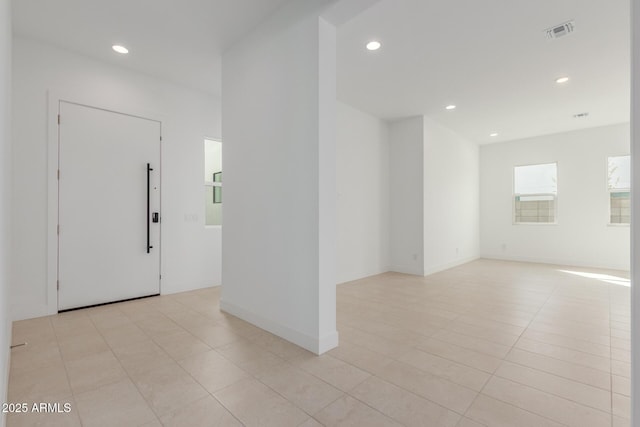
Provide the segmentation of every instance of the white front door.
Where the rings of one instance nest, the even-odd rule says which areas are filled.
[[[59,166],[58,305],[59,311],[158,294],[160,290],[160,122],[96,108],[61,101],[59,105]]]

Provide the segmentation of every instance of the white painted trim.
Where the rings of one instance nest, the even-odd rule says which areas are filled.
[[[159,122],[160,126],[160,134],[162,138],[160,145],[160,212],[163,212],[162,185],[163,166],[162,149],[163,145],[166,141],[162,136],[167,119],[166,115],[160,113],[126,108],[126,111],[119,105],[88,97],[80,91],[68,91],[61,92],[50,88],[47,92],[47,121],[48,125],[47,140],[47,178],[48,192],[47,215],[47,268],[45,305],[40,308],[31,304],[27,305],[30,308],[21,313],[14,312],[13,316],[14,320],[39,317],[58,313],[58,295],[57,288],[58,266],[58,244],[57,229],[59,212],[57,171],[59,166],[59,137],[58,118],[60,102],[67,102],[119,113]],[[160,275],[164,276],[162,249],[162,221],[160,227]],[[24,304],[14,304],[14,307],[24,307]],[[162,294],[162,283],[160,279],[160,291]]]
[[[432,267],[426,270],[425,271],[424,276],[426,276],[472,262],[480,259],[480,256],[473,256],[462,259]],[[415,272],[409,268],[405,268],[406,271],[398,271],[403,268],[391,267],[384,271],[377,273],[354,279],[344,282],[337,284],[340,285],[350,283],[358,281],[363,280],[388,273],[397,273],[415,275],[419,276],[423,276],[423,274]]]
[[[338,331],[333,331],[333,332],[318,339],[318,351],[313,351],[316,355],[321,355],[339,346],[339,335]]]
[[[411,266],[390,266],[389,268],[389,272],[393,272],[413,275],[422,276],[424,275],[424,270],[419,267],[420,266],[415,267]]]
[[[593,268],[611,270],[628,271],[625,265],[620,264],[610,265],[602,265],[584,262],[573,259],[562,259],[538,257],[531,257],[515,256],[500,254],[481,254],[480,259],[486,259],[508,261],[523,262],[543,264],[562,266],[569,266],[587,268]]]
[[[465,264],[472,262],[480,258],[479,256],[473,256],[457,260],[447,263],[437,265],[424,270],[424,276],[426,276],[440,272],[446,270]]]
[[[322,337],[313,337],[262,317],[221,299],[220,304],[220,309],[225,312],[244,320],[258,327],[274,334],[284,339],[309,351],[319,355],[337,346],[338,344],[338,332],[336,331]]]
[[[213,287],[218,287],[222,285],[216,284],[217,285],[212,285],[209,283],[206,283],[202,284],[191,284],[187,290],[183,289],[176,289],[172,290],[164,291],[161,290],[161,295],[165,296],[168,295],[173,295],[186,292],[199,290],[212,288]]]
[[[355,281],[383,274],[392,271],[392,268],[389,266],[383,266],[385,267],[368,270],[362,273],[357,275],[357,277],[351,277],[347,276],[347,279],[340,279],[338,285]]]
[[[13,297],[11,303],[13,307],[12,314],[12,321],[17,321],[35,318],[57,313],[57,301],[54,309],[55,311],[51,313],[49,305],[45,303],[39,304],[33,304],[33,302],[28,300],[22,301],[20,297]]]

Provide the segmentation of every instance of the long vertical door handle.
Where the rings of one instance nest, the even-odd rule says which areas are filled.
[[[147,163],[147,199],[146,212],[147,244],[147,253],[149,254],[151,249],[154,247],[150,245],[150,174],[153,170],[150,165],[150,163]]]

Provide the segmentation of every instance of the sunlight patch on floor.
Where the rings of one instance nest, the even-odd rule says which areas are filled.
[[[582,272],[576,271],[562,270],[558,270],[561,272],[592,279],[598,280],[604,282],[621,286],[630,287],[630,279],[625,278],[611,275],[603,274]]]

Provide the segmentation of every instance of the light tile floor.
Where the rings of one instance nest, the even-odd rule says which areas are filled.
[[[431,426],[456,427],[501,426],[606,426],[629,426],[630,329],[629,284],[626,273],[569,267],[481,260],[424,278],[390,273],[340,285],[337,292],[339,347],[320,358],[219,310],[219,288],[214,288],[117,304],[13,323],[13,343],[29,342],[12,350],[9,396],[11,402],[70,402],[72,410],[69,414],[10,414],[8,426],[32,425],[63,426],[320,426]]]

